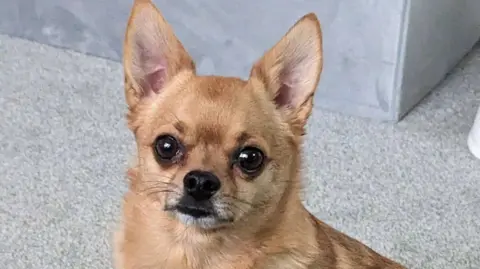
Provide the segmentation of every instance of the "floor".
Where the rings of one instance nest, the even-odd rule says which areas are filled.
[[[120,199],[125,189],[124,171],[132,148],[132,138],[125,125],[121,67],[118,63],[0,35],[0,183],[0,259],[4,269],[57,268],[85,268],[100,269],[111,268],[111,234],[118,216]],[[320,218],[337,228],[363,241],[376,250],[403,263],[413,269],[480,269],[480,161],[472,157],[466,146],[466,138],[480,100],[480,47],[477,47],[448,77],[443,83],[400,123],[394,125],[350,117],[317,109],[310,123],[306,153],[306,205]]]

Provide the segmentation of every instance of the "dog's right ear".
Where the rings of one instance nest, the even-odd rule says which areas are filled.
[[[161,92],[169,81],[181,71],[187,70],[195,73],[195,66],[192,59],[174,33],[172,27],[168,24],[159,11],[150,0],[135,0],[129,19],[125,37],[123,61],[125,76],[125,91],[127,104],[131,108],[144,98],[148,98]]]

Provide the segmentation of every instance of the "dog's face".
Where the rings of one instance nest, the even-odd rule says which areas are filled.
[[[312,108],[313,94],[317,85],[322,66],[321,53],[322,48],[320,28],[315,15],[307,15],[291,28],[286,35],[253,66],[249,80],[214,76],[196,76],[194,63],[158,10],[148,0],[136,1],[132,12],[126,36],[124,57],[126,98],[129,106],[129,125],[136,137],[138,152],[135,183],[138,191],[157,199],[170,214],[185,225],[193,225],[205,229],[211,229],[226,225],[232,225],[267,208],[275,207],[288,189],[293,187],[299,165],[298,161],[299,143],[304,127]]]

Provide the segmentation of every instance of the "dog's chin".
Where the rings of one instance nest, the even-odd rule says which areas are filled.
[[[219,218],[213,215],[207,215],[199,217],[190,215],[191,214],[184,213],[179,211],[175,211],[174,213],[177,220],[184,225],[190,227],[194,227],[206,230],[211,230],[216,229],[224,225],[225,225],[225,221],[220,220]]]
[[[185,226],[198,228],[204,230],[212,230],[216,229],[223,228],[227,226],[233,222],[233,218],[223,217],[222,211],[215,210],[214,206],[203,207],[191,206],[185,206],[185,204],[178,203],[174,206],[166,207],[166,211],[170,211],[171,215],[178,221]]]

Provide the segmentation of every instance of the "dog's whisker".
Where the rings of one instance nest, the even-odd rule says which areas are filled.
[[[159,191],[155,191],[147,193],[144,193],[148,196],[151,196],[162,193],[174,193],[173,191],[169,190],[163,190]]]
[[[169,182],[159,181],[143,181],[141,182],[145,185],[150,185],[148,186],[156,184],[164,186],[172,186],[177,187],[177,184]]]
[[[240,198],[230,195],[223,195],[223,197],[245,204],[252,206],[253,205],[252,203]]]
[[[163,180],[142,180],[141,183],[146,184],[157,184],[155,183],[166,185],[176,185],[176,184],[169,181]]]
[[[172,186],[177,187],[179,186],[175,183],[163,180],[144,180],[140,182],[140,183],[147,186],[159,184],[158,185],[168,186]]]
[[[144,193],[149,191],[153,191],[168,190],[175,191],[171,188],[166,188],[158,186],[153,186],[155,187],[151,187],[140,189],[139,191]]]
[[[230,207],[235,207],[233,208],[237,209],[243,213],[245,213],[247,209],[248,208],[245,208],[238,204],[226,201],[225,200],[224,205],[226,205],[227,210],[229,206]]]
[[[173,176],[164,175],[151,173],[145,173],[144,176],[151,177],[152,177],[168,180],[172,180],[172,178]]]
[[[175,190],[167,189],[151,189],[143,191],[143,193],[155,193],[168,192],[175,193]]]
[[[234,209],[236,209],[236,213],[233,209],[232,211],[233,208],[231,208],[227,210],[225,210],[227,214],[227,215],[232,216],[234,216],[238,214],[242,214],[240,215],[247,213],[247,210],[245,210],[241,208],[235,207],[234,205]]]

